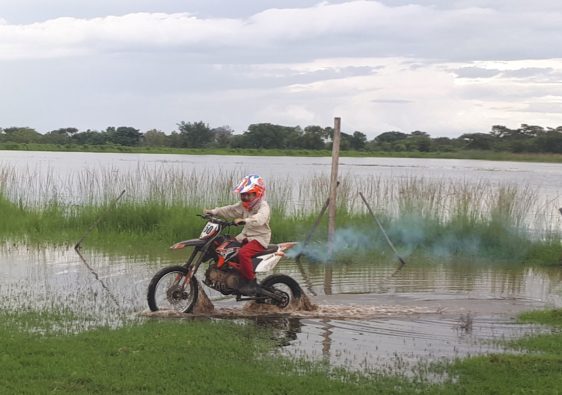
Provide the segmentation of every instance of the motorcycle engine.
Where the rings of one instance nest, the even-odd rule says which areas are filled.
[[[216,267],[216,265],[211,265],[207,270],[205,274],[205,279],[204,283],[208,286],[220,292],[225,295],[229,295],[233,293],[239,287],[240,283],[240,276],[238,272],[234,270],[221,270]]]

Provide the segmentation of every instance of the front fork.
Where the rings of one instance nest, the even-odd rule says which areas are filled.
[[[194,248],[191,254],[184,265],[188,270],[187,275],[183,277],[182,284],[182,288],[188,285],[193,277],[197,271],[206,253],[208,248],[211,241],[210,241],[200,249]],[[180,281],[179,277],[177,280]]]

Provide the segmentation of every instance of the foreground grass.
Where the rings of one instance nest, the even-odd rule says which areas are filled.
[[[356,373],[332,368],[322,363],[314,363],[278,357],[271,353],[277,344],[270,330],[258,327],[252,323],[238,324],[230,322],[183,320],[151,321],[114,330],[100,329],[73,335],[37,334],[30,330],[38,321],[33,315],[1,314],[0,337],[0,385],[4,393],[40,394],[45,393],[147,393],[298,394],[385,393],[472,394],[476,393],[497,394],[559,394],[562,390],[562,318],[562,310],[525,314],[522,320],[558,326],[558,333],[525,338],[510,343],[524,352],[516,355],[497,354],[464,359],[434,369],[445,373],[446,381],[439,384],[417,379],[368,373]]]
[[[81,145],[69,144],[65,145],[47,144],[34,144],[0,143],[0,150],[41,151],[74,152],[138,153],[160,154],[205,155],[265,156],[290,156],[321,157],[332,156],[331,150],[278,149],[221,148],[182,148],[160,147],[134,147],[110,145]],[[341,151],[340,155],[344,157],[379,157],[457,159],[470,159],[504,161],[546,162],[555,163],[562,163],[562,155],[558,154],[532,153],[519,153],[473,150],[464,150],[451,152],[414,152],[364,151]]]
[[[562,309],[557,310],[537,311],[523,314],[520,318],[520,322],[536,323],[553,326],[553,333],[535,336],[528,336],[508,343],[513,347],[520,350],[523,354],[496,354],[476,357],[458,361],[447,368],[448,375],[457,377],[458,393],[515,394],[562,394]]]
[[[75,335],[55,336],[39,336],[15,330],[3,323],[0,331],[0,387],[6,393],[184,393],[208,394],[213,393],[231,394],[310,393],[354,393],[367,394],[376,391],[392,392],[396,388],[414,390],[413,384],[402,383],[396,378],[369,378],[347,372],[331,370],[323,365],[287,360],[267,354],[276,345],[269,331],[257,328],[251,324],[239,325],[229,322],[173,321],[153,321],[140,325],[113,330],[101,329]]]

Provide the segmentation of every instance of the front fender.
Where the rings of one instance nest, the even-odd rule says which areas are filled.
[[[204,239],[190,239],[188,240],[181,241],[177,243],[176,243],[169,248],[172,249],[182,249],[186,247],[193,246],[202,246],[208,241]]]

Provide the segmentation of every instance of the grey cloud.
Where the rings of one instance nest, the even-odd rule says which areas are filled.
[[[545,68],[531,67],[529,68],[523,68],[515,70],[507,70],[502,73],[504,77],[517,78],[542,77],[547,77],[551,75],[555,71],[551,68]]]
[[[527,107],[518,111],[524,112],[547,113],[558,114],[562,114],[562,102],[535,102],[527,105]]]
[[[503,70],[490,68],[472,67],[473,66],[450,69],[457,77],[470,79],[481,78],[487,78],[496,77],[499,79],[513,78],[526,80],[540,80],[546,82],[562,82],[562,72],[556,70],[551,67],[530,67],[515,69],[511,69]]]
[[[392,104],[405,104],[414,102],[412,100],[402,99],[374,99],[370,101],[375,103]]]
[[[488,78],[496,76],[502,72],[500,70],[475,67],[463,67],[452,71],[460,78]]]
[[[558,96],[562,97],[562,86],[553,84],[540,84],[518,85],[512,85],[507,83],[500,85],[469,85],[460,89],[459,93],[462,98],[472,100],[512,101],[515,101],[536,99],[548,96]]]

